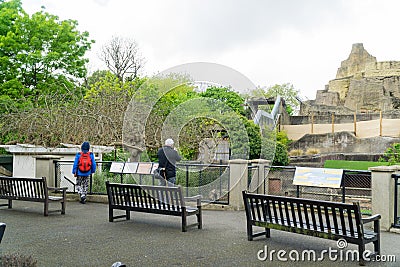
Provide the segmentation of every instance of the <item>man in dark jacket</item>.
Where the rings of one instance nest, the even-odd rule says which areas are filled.
[[[164,146],[163,147],[159,149],[157,154],[159,163],[159,167],[161,170],[161,175],[171,184],[175,184],[176,182],[176,162],[180,161],[181,159],[180,155],[178,153],[174,148],[174,141],[171,139],[167,139]],[[165,185],[166,184],[164,180],[161,180],[161,185]]]

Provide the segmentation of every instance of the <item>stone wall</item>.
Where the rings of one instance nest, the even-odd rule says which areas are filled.
[[[299,125],[310,124],[312,120],[316,124],[332,124],[332,118],[331,114],[327,115],[320,115],[314,114],[314,116],[309,115],[297,116],[290,116],[288,125]],[[356,114],[356,121],[359,122],[364,121],[379,120],[381,115],[378,113],[363,113],[359,114]],[[354,123],[354,114],[349,114],[343,115],[339,114],[335,114],[334,119],[335,124]],[[392,112],[390,113],[382,113],[382,119],[392,120],[400,118],[400,112]]]
[[[303,149],[314,148],[318,149],[321,154],[334,153],[358,153],[381,154],[385,152],[388,147],[395,143],[400,143],[400,138],[388,137],[357,138],[353,133],[349,132],[339,132],[332,134],[333,133],[319,134],[307,134],[298,140],[292,143],[289,148],[289,151],[293,149]]]

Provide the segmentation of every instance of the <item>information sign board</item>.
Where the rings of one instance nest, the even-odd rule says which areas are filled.
[[[319,187],[336,188],[340,188],[343,174],[343,169],[318,168],[300,167],[296,167],[293,183],[294,185],[307,186]]]

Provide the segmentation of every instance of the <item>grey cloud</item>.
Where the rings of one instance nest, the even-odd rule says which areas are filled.
[[[282,1],[266,1],[256,0],[244,1],[220,0],[216,1],[174,1],[170,8],[179,10],[177,17],[169,17],[165,25],[160,25],[163,31],[175,37],[168,40],[175,40],[174,47],[178,46],[187,53],[204,51],[217,53],[224,49],[229,49],[244,43],[256,42],[260,40],[267,41],[276,39],[281,29],[291,29],[300,32],[312,31],[322,26],[324,22],[333,20],[344,21],[348,18],[344,7],[341,1],[331,1],[327,2],[316,0],[294,1],[286,0]]]

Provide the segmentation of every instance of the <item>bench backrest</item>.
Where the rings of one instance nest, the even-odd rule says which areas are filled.
[[[363,229],[361,221],[361,215],[358,203],[348,204],[345,203],[322,201],[298,198],[276,196],[248,193],[243,191],[243,197],[245,204],[247,218],[254,221],[259,221],[291,227],[311,230],[317,232],[333,234],[334,235],[358,238],[363,236]]]
[[[109,205],[116,206],[128,206],[134,208],[148,210],[159,210],[181,212],[185,204],[181,187],[151,186],[146,185],[128,184],[111,183],[107,181],[106,186],[108,197]]]
[[[32,199],[45,200],[48,196],[46,177],[38,178],[22,178],[12,177],[0,176],[0,197],[7,198],[14,197],[22,200],[25,199]]]

